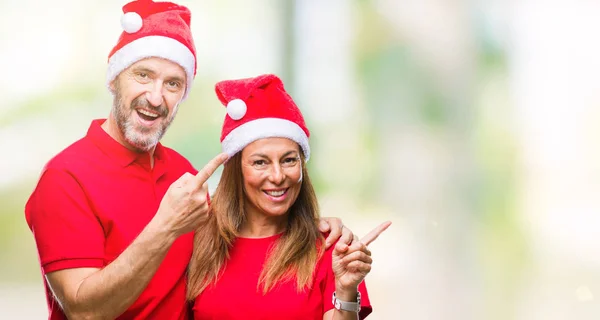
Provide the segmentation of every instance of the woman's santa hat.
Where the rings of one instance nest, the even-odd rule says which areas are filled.
[[[169,2],[155,2],[151,0],[135,0],[123,6],[124,14],[121,19],[121,24],[123,31],[117,43],[108,56],[107,85],[111,83],[121,72],[136,62],[145,58],[156,57],[167,59],[180,65],[186,73],[186,80],[187,86],[183,99],[187,97],[196,73],[196,51],[190,28],[191,13],[186,7]]]
[[[222,81],[216,84],[216,94],[227,110],[220,139],[223,151],[231,157],[252,142],[263,138],[276,137],[288,138],[298,143],[302,149],[307,162],[310,156],[310,150],[308,140],[310,134],[300,111],[292,99],[285,90],[282,82],[276,75],[269,74],[251,78]]]

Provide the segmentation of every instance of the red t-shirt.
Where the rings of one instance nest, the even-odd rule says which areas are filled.
[[[36,242],[43,274],[63,269],[87,267],[102,268],[111,262],[131,243],[154,216],[168,187],[185,172],[197,173],[188,160],[174,151],[159,144],[154,153],[154,168],[150,167],[149,153],[138,154],[129,150],[113,139],[100,127],[104,120],[94,120],[85,137],[68,147],[48,162],[42,172],[40,179],[25,208],[25,216]],[[117,319],[183,319],[187,317],[185,294],[186,269],[193,248],[193,236],[191,232],[175,241],[150,283],[131,307]],[[49,319],[67,319],[44,281],[49,311]]]
[[[281,235],[277,235],[258,239],[246,238],[237,238],[230,252],[230,257],[225,266],[222,274],[216,284],[205,289],[195,300],[193,310],[195,320],[223,320],[244,319],[248,320],[259,319],[263,320],[278,319],[292,320],[322,319],[325,312],[332,309],[332,295],[335,290],[335,280],[332,268],[332,247],[324,253],[323,257],[317,262],[312,290],[306,290],[300,294],[296,291],[295,282],[283,282],[263,296],[261,289],[257,290],[258,279],[270,247],[278,240]],[[360,318],[364,319],[372,310],[364,281],[358,286],[361,293],[361,305]]]

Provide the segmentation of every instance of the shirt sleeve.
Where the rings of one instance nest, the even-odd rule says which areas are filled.
[[[95,267],[100,268],[104,266],[104,244],[105,238],[104,231],[102,226],[90,207],[88,200],[82,188],[76,179],[70,173],[56,169],[46,169],[41,176],[37,186],[26,205],[25,212],[27,221],[35,239],[42,268],[45,274],[64,269],[84,267]]]
[[[333,293],[335,290],[335,278],[332,267],[332,254],[334,246],[331,246],[324,254],[321,262],[319,271],[325,273],[325,287],[323,291],[323,299],[324,313],[332,309],[333,309],[332,298]],[[364,279],[358,286],[358,290],[361,295],[361,309],[359,313],[359,319],[365,319],[368,315],[372,313],[372,308]]]

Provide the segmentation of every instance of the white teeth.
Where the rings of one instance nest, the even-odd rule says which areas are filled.
[[[142,109],[138,109],[137,111],[142,114],[147,116],[155,118],[159,116],[158,114],[152,113],[146,110]]]
[[[278,197],[284,194],[285,192],[285,190],[280,190],[282,191],[267,191],[267,195],[268,194],[271,196]]]

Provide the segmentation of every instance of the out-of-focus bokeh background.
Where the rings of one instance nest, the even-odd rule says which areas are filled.
[[[220,150],[218,139],[225,110],[214,95],[213,86],[218,80],[276,73],[282,76],[287,88],[305,114],[311,133],[313,156],[309,164],[319,195],[324,216],[338,216],[360,236],[382,221],[391,219],[394,223],[372,246],[375,263],[367,281],[375,310],[370,319],[543,320],[600,319],[600,50],[600,2],[587,0],[490,0],[468,1],[423,0],[415,1],[387,0],[225,0],[183,1],[192,10],[192,26],[198,52],[198,73],[194,87],[163,143],[183,153],[199,168]],[[24,220],[23,207],[46,160],[85,134],[91,119],[107,117],[112,101],[104,83],[107,55],[119,36],[122,0],[0,1],[0,223],[0,319],[44,319],[47,314],[34,240]]]

